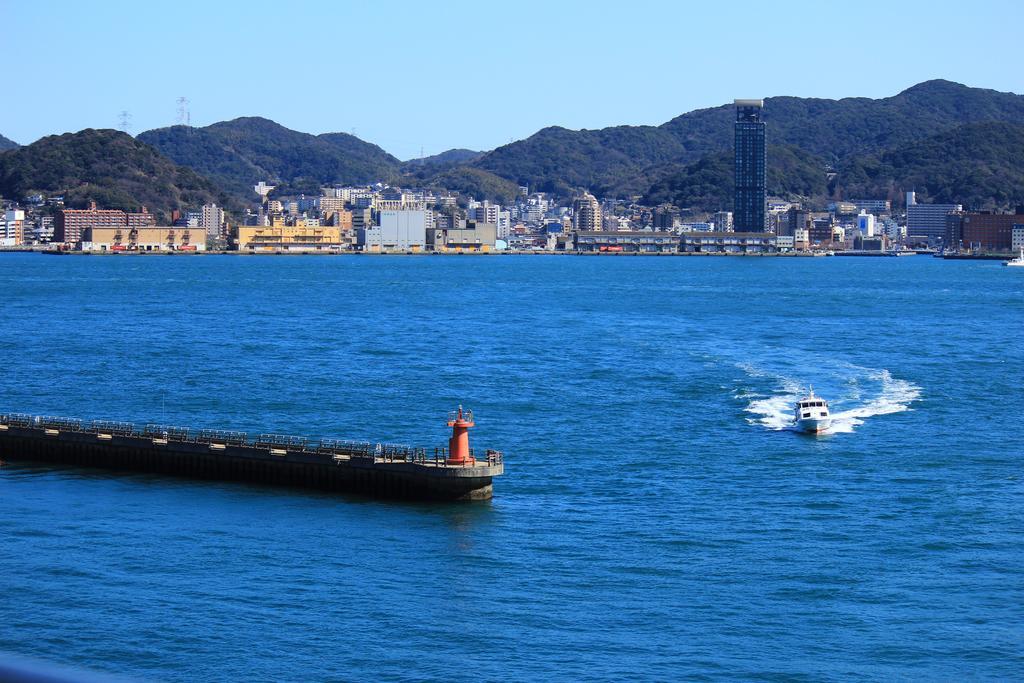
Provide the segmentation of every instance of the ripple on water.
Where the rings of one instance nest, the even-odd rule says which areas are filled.
[[[1024,300],[1000,270],[931,259],[304,259],[58,259],[0,253],[0,283],[5,293],[0,350],[25,349],[26,334],[60,348],[61,354],[6,353],[0,380],[5,409],[217,427],[443,445],[445,412],[461,402],[477,411],[476,444],[504,449],[508,471],[488,505],[418,505],[226,483],[22,465],[0,467],[0,649],[157,680],[380,680],[524,679],[1019,679],[1024,668],[1019,646],[1021,568],[1019,429],[1011,367]],[[787,430],[793,402],[810,385],[831,401],[838,427],[827,438],[804,438]]]

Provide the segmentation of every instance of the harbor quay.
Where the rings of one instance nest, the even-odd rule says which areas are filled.
[[[231,257],[314,256],[328,257],[347,256],[373,258],[455,256],[482,257],[526,257],[530,256],[587,257],[629,257],[633,256],[652,257],[776,257],[793,258],[831,256],[906,256],[923,254],[942,255],[931,249],[873,251],[855,250],[848,251],[814,250],[803,251],[757,250],[677,251],[673,250],[651,251],[626,249],[618,250],[572,250],[548,251],[540,249],[530,250],[507,250],[487,252],[381,252],[301,251],[297,250],[256,252],[220,251],[175,252],[104,252],[58,251],[49,249],[0,249],[0,253],[16,252],[66,256],[116,256],[125,257],[188,256],[227,256]],[[985,257],[1005,260],[1011,258],[1013,254],[992,254]],[[958,255],[959,258],[971,258],[966,255]]]
[[[5,252],[31,252],[49,255],[74,256],[226,256],[256,257],[277,256],[335,256],[380,257],[384,258],[410,256],[422,257],[447,256],[499,257],[504,256],[719,256],[773,256],[794,257],[826,255],[823,251],[668,251],[618,250],[593,251],[579,250],[570,251],[520,250],[506,250],[493,252],[380,252],[302,251],[298,250],[255,252],[221,251],[178,252],[97,252],[63,251],[36,249],[0,249],[0,253]],[[878,252],[878,255],[887,255],[893,252]]]
[[[452,434],[447,447],[428,449],[386,444],[323,439],[316,441],[300,436],[262,434],[253,439],[243,432],[204,429],[152,424],[139,428],[131,423],[13,414],[0,414],[0,459],[6,462],[42,462],[118,470],[150,472],[194,478],[243,481],[353,493],[382,498],[436,501],[467,501],[491,499],[493,492],[492,478],[503,474],[503,453],[487,449],[480,458],[469,445],[468,430],[475,426],[472,413],[461,408],[448,416]]]

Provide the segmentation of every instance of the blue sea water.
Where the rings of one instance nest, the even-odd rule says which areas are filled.
[[[712,680],[1019,679],[1024,677],[1024,393],[1021,382],[1024,274],[992,262],[946,262],[922,256],[896,259],[465,257],[54,257],[0,254],[0,410],[443,446],[445,412],[462,402],[476,411],[475,446],[503,449],[507,467],[489,503],[441,505],[399,503],[276,488],[70,468],[8,464],[0,469],[0,651],[153,680]],[[813,439],[785,428],[792,399],[809,384],[834,403],[836,433]]]

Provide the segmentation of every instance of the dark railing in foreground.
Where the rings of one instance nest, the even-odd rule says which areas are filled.
[[[315,440],[299,436],[264,433],[252,440],[246,432],[204,429],[196,430],[186,427],[149,423],[140,429],[132,423],[95,420],[87,423],[80,419],[12,413],[0,415],[0,425],[77,433],[94,434],[99,438],[126,437],[147,439],[168,443],[208,444],[212,447],[234,446],[269,450],[271,454],[284,456],[289,453],[299,453],[332,457],[336,460],[362,458],[374,462],[403,462],[446,467],[463,467],[468,465],[449,465],[447,448],[434,448],[432,454],[423,448],[392,444],[326,439]],[[502,452],[488,449],[482,458],[478,459],[474,449],[469,449],[473,464],[492,466],[503,464]]]

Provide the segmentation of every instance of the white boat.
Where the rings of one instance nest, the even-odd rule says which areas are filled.
[[[827,430],[831,425],[831,418],[827,401],[815,396],[811,387],[808,395],[797,402],[795,409],[795,424],[798,429],[805,432],[817,434]]]
[[[1024,247],[1021,247],[1020,254],[1018,257],[1003,263],[1005,266],[1018,267],[1024,267]]]

